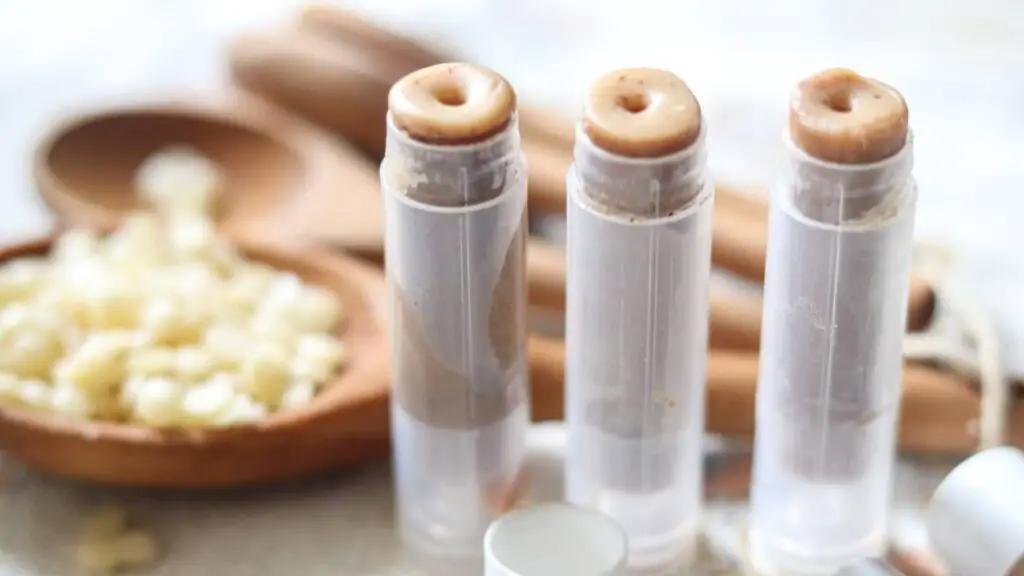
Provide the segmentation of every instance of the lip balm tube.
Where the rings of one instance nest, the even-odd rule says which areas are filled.
[[[392,374],[391,419],[398,527],[403,542],[426,557],[481,559],[481,539],[490,522],[516,503],[530,411],[526,347],[525,242],[526,236],[526,169],[517,126],[515,93],[506,80],[488,69],[460,63],[437,65],[416,71],[397,82],[390,90],[386,154],[381,169],[386,225],[386,270],[391,304],[390,359]]]
[[[706,368],[713,184],[706,167],[705,130],[698,101],[683,81],[669,72],[653,69],[625,69],[602,76],[590,90],[576,136],[574,163],[567,176],[568,202],[567,222],[566,417],[568,432],[566,491],[568,501],[603,511],[622,525],[629,537],[631,571],[638,572],[669,570],[692,562],[698,529],[701,496],[704,389]]]
[[[553,503],[514,511],[495,521],[484,536],[485,576],[622,576],[626,574],[627,545],[625,532],[612,519],[597,511],[562,503]]]
[[[929,539],[935,552],[949,566],[951,576],[1024,576],[1024,452],[1005,446],[986,450],[970,457],[954,469],[937,488],[928,509],[927,520]]]
[[[883,556],[901,389],[901,349],[908,295],[917,190],[911,175],[912,148],[906,103],[894,88],[846,70],[830,69],[799,82],[792,94],[789,111],[788,166],[771,197],[751,500],[750,540],[752,564],[761,575],[829,575],[857,557]]]

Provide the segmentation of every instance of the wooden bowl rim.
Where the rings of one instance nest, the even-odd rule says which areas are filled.
[[[288,436],[301,432],[316,421],[339,416],[343,407],[361,406],[389,393],[389,373],[387,357],[385,282],[382,273],[350,256],[330,253],[321,249],[242,239],[232,239],[254,261],[272,260],[296,263],[295,268],[313,267],[323,270],[350,285],[360,293],[361,302],[378,334],[377,342],[354,359],[342,373],[324,387],[311,404],[301,409],[275,413],[255,424],[219,429],[159,428],[127,423],[83,420],[46,412],[40,412],[0,405],[0,426],[15,426],[38,433],[54,436],[77,437],[110,444],[162,447],[186,447],[215,449],[241,441],[250,442],[254,439],[287,441]],[[0,247],[0,264],[18,258],[44,254],[52,247],[59,235],[55,234]],[[324,393],[331,390],[341,391],[334,394]]]

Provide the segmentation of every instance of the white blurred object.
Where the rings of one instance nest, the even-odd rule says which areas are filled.
[[[530,499],[534,502],[562,501],[564,488],[564,461],[567,444],[567,436],[564,423],[560,421],[534,423],[527,432],[526,441],[527,456],[524,463],[530,488]]]
[[[928,512],[928,530],[933,549],[948,565],[953,575],[974,576],[1005,576],[1024,559],[1024,453],[1012,447],[1004,446],[983,451],[967,459],[951,472],[935,491]]]
[[[550,503],[511,512],[493,522],[484,537],[485,576],[620,576],[625,574],[627,556],[626,535],[622,528],[610,518],[597,511],[564,503]]]

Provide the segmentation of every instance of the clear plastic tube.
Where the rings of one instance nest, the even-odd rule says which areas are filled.
[[[750,526],[751,559],[760,574],[828,575],[860,556],[879,556],[883,551],[901,386],[901,349],[912,255],[916,186],[912,178],[912,145],[909,136],[900,153],[873,164],[833,164],[810,157],[788,139],[789,170],[772,194],[765,287]]]
[[[381,169],[386,219],[386,269],[392,306],[391,337],[393,455],[399,529],[404,542],[433,557],[481,558],[481,540],[489,524],[506,509],[518,486],[529,416],[529,391],[525,347],[525,274],[526,194],[525,165],[514,115],[509,127],[483,142],[461,145],[429,145],[412,139],[388,119],[387,153]]]
[[[702,470],[701,441],[703,430],[713,185],[707,170],[703,127],[697,141],[681,152],[656,158],[629,158],[611,154],[595,146],[582,128],[576,134],[575,162],[568,175],[567,298],[566,341],[567,349],[566,418],[569,435],[566,476],[567,500],[577,504],[597,508],[617,520],[629,535],[631,569],[640,571],[690,563],[698,530]]]

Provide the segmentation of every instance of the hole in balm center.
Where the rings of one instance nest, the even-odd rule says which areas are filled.
[[[452,83],[440,84],[433,89],[433,94],[438,102],[446,106],[456,107],[466,104],[466,95],[463,87]]]
[[[640,113],[648,109],[650,103],[647,94],[643,92],[631,92],[633,93],[622,94],[618,96],[617,101],[619,106],[626,111],[635,114]]]
[[[852,106],[849,94],[846,92],[835,94],[828,97],[827,105],[832,110],[839,113],[847,113],[852,111]]]

